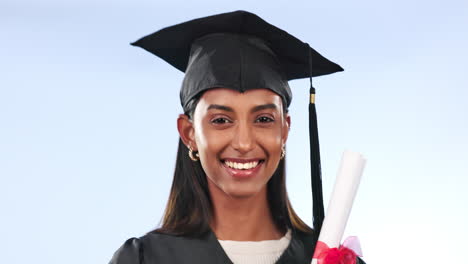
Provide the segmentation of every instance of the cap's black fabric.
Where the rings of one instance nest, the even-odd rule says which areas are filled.
[[[196,40],[192,45],[191,54],[180,94],[183,108],[186,110],[186,102],[201,92],[208,89],[218,87],[227,87],[242,92],[252,89],[261,88],[267,88],[280,95],[286,105],[290,104],[292,96],[288,83],[278,62],[274,53],[266,46],[262,40],[251,36],[228,33],[214,33]]]
[[[288,85],[287,80],[328,74],[343,70],[340,66],[330,61],[304,43],[288,33],[268,23],[256,15],[245,11],[236,11],[197,19],[165,28],[142,38],[131,44],[141,47],[166,61],[186,74],[181,90],[181,103],[184,109],[189,101],[203,90],[216,87],[223,87],[243,91],[255,88],[265,88],[270,89],[280,95],[288,106],[291,100],[291,92]],[[309,52],[312,57],[312,66],[309,61]]]

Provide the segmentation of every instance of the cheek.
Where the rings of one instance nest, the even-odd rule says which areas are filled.
[[[273,152],[280,151],[283,143],[281,130],[279,129],[272,129],[266,130],[259,130],[256,134],[257,141],[262,147],[266,149],[270,152]]]
[[[218,130],[210,128],[208,124],[201,124],[196,126],[195,133],[195,141],[200,155],[209,156],[217,155],[220,151],[228,145],[230,136],[228,131],[222,130]]]
[[[194,137],[196,145],[199,151],[203,151],[211,143],[209,139],[210,137],[210,130],[206,128],[206,126],[201,122],[196,122],[194,125]]]

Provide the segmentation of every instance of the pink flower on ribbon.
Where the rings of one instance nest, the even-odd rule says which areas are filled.
[[[356,237],[348,237],[345,241],[339,248],[330,248],[324,243],[320,241],[317,242],[316,251],[315,249],[314,258],[318,260],[318,264],[356,264],[356,260],[357,256],[362,256],[362,254],[360,246],[359,241]]]

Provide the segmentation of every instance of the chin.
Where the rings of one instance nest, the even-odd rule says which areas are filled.
[[[266,186],[263,186],[259,188],[258,186],[232,186],[232,188],[227,187],[229,188],[222,189],[220,190],[228,196],[233,198],[242,199],[251,198],[256,196],[261,193],[264,189],[266,192]]]
[[[234,176],[226,170],[225,166],[221,165],[219,170],[209,174],[207,174],[209,189],[214,199],[220,196],[224,196],[237,199],[243,199],[252,198],[261,194],[263,195],[267,190],[267,185],[270,177],[266,176],[263,170],[263,166],[259,166],[258,170],[254,174],[250,176],[244,177],[236,177]],[[216,175],[217,177],[213,177],[208,176],[209,175]]]

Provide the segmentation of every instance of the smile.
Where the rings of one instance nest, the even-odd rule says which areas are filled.
[[[243,163],[226,160],[224,162],[227,167],[240,170],[247,170],[255,168],[260,162],[259,160],[255,161],[247,162]]]
[[[230,175],[234,177],[239,179],[242,178],[250,178],[256,176],[259,171],[264,160],[258,159],[244,159],[246,160],[238,159],[223,159],[222,162],[224,166]]]

